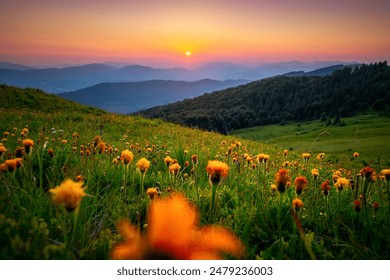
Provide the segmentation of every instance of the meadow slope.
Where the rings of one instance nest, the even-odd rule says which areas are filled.
[[[382,161],[371,168],[364,165],[372,156],[363,150],[348,151],[336,161],[328,160],[327,154],[303,154],[296,149],[290,151],[288,139],[276,145],[187,128],[157,120],[149,120],[139,117],[110,114],[94,108],[83,106],[37,90],[12,88],[4,85],[0,87],[0,130],[2,134],[0,166],[0,259],[46,259],[181,258],[308,259],[388,259],[390,255],[389,230],[390,222],[388,165]],[[141,160],[149,162],[150,166],[140,165]],[[175,202],[178,194],[186,199]],[[75,196],[66,196],[73,188]],[[63,186],[61,193],[57,186]]]

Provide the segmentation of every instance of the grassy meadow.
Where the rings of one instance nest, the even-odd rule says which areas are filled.
[[[0,131],[2,138],[0,148],[0,259],[86,259],[135,258],[158,259],[174,258],[183,259],[203,258],[272,259],[390,259],[389,148],[384,144],[389,132],[387,119],[368,115],[344,120],[347,126],[316,129],[319,123],[268,127],[242,132],[229,136],[187,128],[157,120],[111,114],[91,107],[82,106],[36,90],[0,86]],[[331,136],[338,138],[337,146],[332,144]],[[329,134],[318,133],[326,129]]]

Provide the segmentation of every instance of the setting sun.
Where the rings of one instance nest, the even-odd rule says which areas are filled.
[[[188,50],[186,53],[186,56],[190,56],[191,54],[190,50],[189,52]]]

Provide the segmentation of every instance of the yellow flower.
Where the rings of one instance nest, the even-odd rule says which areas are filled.
[[[177,175],[179,171],[181,168],[181,166],[177,163],[173,163],[169,165],[169,173],[174,174],[172,175]]]
[[[319,175],[319,170],[317,169],[313,169],[312,168],[311,173],[314,179],[316,179]]]
[[[150,161],[149,161],[145,158],[141,158],[136,164],[136,166],[140,171],[142,174],[146,173],[150,166]]]
[[[390,169],[383,169],[381,172],[384,176],[386,180],[386,181],[390,181]]]
[[[228,175],[229,169],[230,169],[228,165],[226,163],[216,160],[210,160],[212,161],[208,161],[208,165],[206,167],[206,171],[209,175],[210,182],[213,184],[218,184],[221,180],[222,178],[226,178]]]
[[[66,179],[65,181],[55,188],[50,190],[52,197],[53,201],[57,204],[63,205],[68,211],[72,211],[79,207],[82,197],[86,196],[86,193],[84,192],[85,188],[82,188],[83,182],[75,182],[70,179]]]
[[[302,153],[302,157],[303,157],[305,161],[309,160],[309,159],[311,156],[311,154],[309,153]]]
[[[148,188],[147,191],[147,195],[148,195],[150,199],[154,199],[154,198],[158,193],[156,188]]]
[[[340,178],[339,177],[334,185],[340,192],[342,190],[349,187],[350,183],[350,181],[348,179],[341,177]]]
[[[164,159],[164,163],[165,163],[167,167],[173,162],[173,160],[170,156],[166,156]]]
[[[111,258],[116,259],[176,259],[180,260],[201,259],[221,259],[225,253],[239,258],[244,256],[244,247],[240,240],[228,230],[218,226],[210,226],[199,229],[197,226],[199,222],[198,213],[181,195],[173,195],[166,200],[154,200],[150,208],[148,225],[146,234],[141,235],[135,226],[126,221],[121,221],[118,225],[119,230],[124,238],[123,242],[113,247],[111,254]]]
[[[120,158],[121,161],[126,165],[127,165],[133,161],[134,156],[132,152],[127,149],[123,151],[122,152]]]
[[[5,161],[4,163],[7,168],[8,171],[10,172],[14,171],[19,167],[21,166],[23,161],[22,158],[17,158],[13,159],[10,159]]]
[[[358,152],[354,152],[354,154],[353,155],[355,159],[359,157],[359,153]]]

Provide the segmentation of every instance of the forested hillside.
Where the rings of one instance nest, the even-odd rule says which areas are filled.
[[[384,111],[388,113],[390,108],[390,68],[386,61],[373,64],[350,67],[345,67],[328,76],[322,77],[290,77],[280,76],[266,79],[241,86],[203,95],[199,97],[178,102],[164,106],[138,112],[140,115],[151,118],[162,118],[166,120],[190,126],[227,133],[231,130],[259,125],[280,123],[288,121],[296,121],[333,118],[351,116],[363,110],[370,108],[377,111]]]

